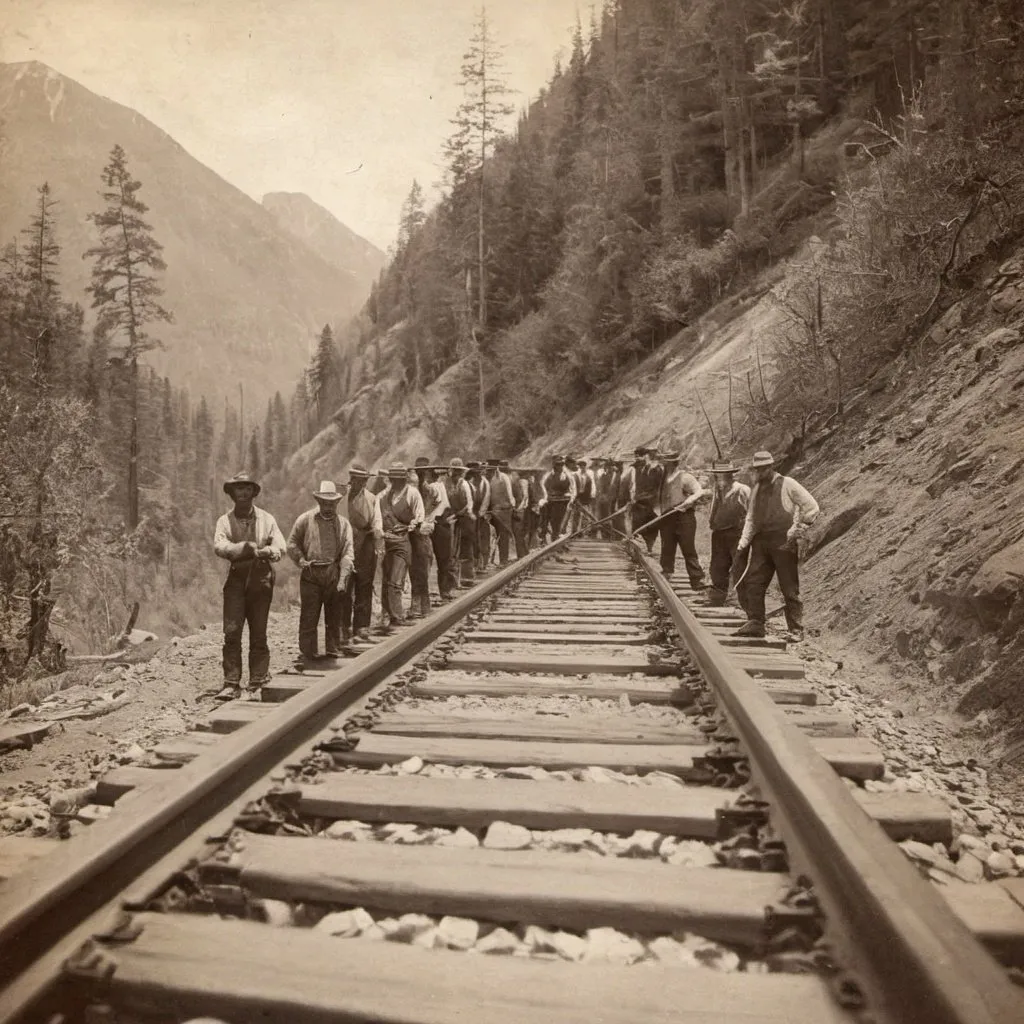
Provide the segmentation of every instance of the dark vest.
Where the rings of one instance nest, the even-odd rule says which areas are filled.
[[[563,470],[560,474],[553,470],[549,474],[546,480],[546,488],[548,495],[549,501],[556,502],[568,502],[569,496],[571,485],[571,481],[568,473]]]

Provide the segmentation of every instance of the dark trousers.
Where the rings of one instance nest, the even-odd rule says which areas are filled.
[[[675,512],[660,521],[659,530],[661,542],[660,561],[661,568],[666,575],[672,575],[674,571],[677,547],[683,557],[691,586],[696,586],[702,583],[705,575],[696,550],[696,518],[694,510],[690,509],[682,512]]]
[[[411,587],[411,612],[424,615],[430,612],[429,591],[429,569],[432,552],[431,538],[417,532],[409,535],[411,550],[411,563],[409,572]]]
[[[774,531],[756,534],[751,541],[748,567],[743,581],[737,589],[739,598],[749,620],[764,624],[766,594],[773,577],[777,575],[779,586],[785,602],[785,613],[787,625],[790,630],[800,630],[803,626],[803,607],[799,592],[798,555],[794,545],[788,544],[785,531]]]
[[[273,594],[275,574],[269,563],[256,561],[242,566],[232,565],[223,588],[223,670],[225,683],[240,684],[242,673],[242,637],[244,625],[248,622],[249,632],[248,666],[251,685],[261,684],[269,678],[269,650],[267,642],[267,625]]]
[[[596,502],[595,515],[598,521],[608,517],[614,510],[614,506],[608,501],[604,499],[600,499]],[[598,535],[604,539],[615,539],[607,523],[598,528]]]
[[[711,585],[708,591],[708,598],[712,604],[724,604],[729,594],[731,569],[735,559],[737,546],[742,532],[740,528],[711,530],[711,550],[710,571]]]
[[[649,553],[653,552],[654,539],[658,534],[658,526],[647,529],[643,528],[645,524],[656,518],[656,514],[652,506],[645,503],[634,502],[631,506],[632,530],[640,535],[647,547]]]
[[[458,576],[457,557],[453,547],[453,527],[449,522],[437,521],[431,539],[432,547],[437,569],[438,588],[442,598],[450,597],[457,584]]]
[[[479,571],[484,571],[489,564],[491,551],[491,526],[489,520],[479,516],[476,523],[477,530],[476,553],[476,566]]]
[[[491,511],[491,523],[497,536],[498,557],[500,566],[506,565],[509,559],[510,544],[513,540],[512,508],[505,509],[495,509]]]
[[[550,501],[546,507],[547,511],[547,524],[550,529],[550,537],[552,541],[558,539],[562,534],[563,530],[563,526],[568,505],[568,501]]]
[[[342,638],[347,638],[357,631],[369,629],[372,618],[373,591],[377,562],[374,537],[370,531],[360,536],[359,532],[354,532],[354,568],[345,591],[342,595]]]
[[[406,536],[400,539],[386,539],[382,570],[382,608],[385,619],[395,623],[403,623],[405,616],[403,601],[403,593],[412,557],[410,537]]]
[[[624,534],[628,534],[629,530],[629,526],[627,523],[627,512],[623,511],[614,517],[611,522],[614,529]],[[621,507],[624,505],[628,505],[628,501],[624,500],[619,504],[614,507]],[[613,539],[618,539],[618,534],[613,534]]]
[[[316,657],[318,653],[318,628],[322,609],[325,623],[325,653],[330,654],[340,653],[343,612],[343,596],[337,589],[339,578],[339,566],[333,563],[325,566],[310,566],[303,570],[299,580],[300,604],[298,639],[300,653],[307,657]]]
[[[528,553],[528,549],[526,539],[526,518],[527,514],[526,510],[512,510],[511,526],[517,559],[523,557]]]
[[[528,507],[524,512],[523,526],[526,549],[528,551],[544,540],[543,531],[544,508],[536,511]]]
[[[459,564],[461,584],[471,584],[475,582],[475,570],[477,539],[476,521],[464,515],[456,518],[454,538],[455,556]]]

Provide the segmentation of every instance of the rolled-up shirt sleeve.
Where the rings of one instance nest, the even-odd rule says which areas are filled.
[[[264,546],[269,547],[271,552],[271,559],[275,561],[279,560],[286,554],[287,548],[287,543],[275,519],[272,515],[266,514],[268,522],[267,527],[267,535],[263,542]]]
[[[246,542],[232,542],[230,536],[229,516],[225,514],[217,520],[214,538],[214,551],[217,556],[230,561],[236,561],[243,556]]]
[[[350,523],[345,519],[341,519],[340,540],[340,551],[339,573],[342,578],[346,578],[351,574],[354,564],[354,554],[353,531]]]
[[[810,493],[797,481],[787,477],[783,486],[783,495],[793,507],[793,526],[808,525],[814,522],[820,511],[819,505]]]

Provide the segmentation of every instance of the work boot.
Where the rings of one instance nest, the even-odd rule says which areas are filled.
[[[766,634],[764,624],[755,620],[749,620],[731,635],[741,637],[749,637],[764,638]]]
[[[229,701],[241,698],[241,687],[239,682],[233,681],[225,681],[223,688],[214,695],[214,699],[220,701]]]

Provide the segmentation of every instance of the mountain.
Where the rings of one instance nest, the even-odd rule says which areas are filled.
[[[211,399],[237,394],[239,382],[245,386],[246,407],[257,408],[278,390],[287,393],[307,363],[312,339],[324,323],[345,320],[360,308],[368,290],[365,272],[340,270],[283,227],[273,214],[188,154],[172,137],[131,109],[104,98],[41,63],[0,64],[0,243],[13,239],[30,220],[38,186],[47,181],[57,201],[57,238],[62,248],[61,283],[65,297],[89,306],[90,262],[80,257],[98,238],[86,215],[102,208],[100,174],[115,143],[125,148],[131,174],[143,183],[139,196],[150,207],[147,217],[165,250],[164,304],[174,315],[175,323],[153,329],[165,347],[147,356],[148,362],[175,382]]]
[[[385,254],[374,245],[351,230],[327,210],[303,193],[276,192],[265,194],[261,203],[275,218],[281,227],[292,234],[337,269],[350,273],[368,291],[371,283],[376,279],[386,260]]]

